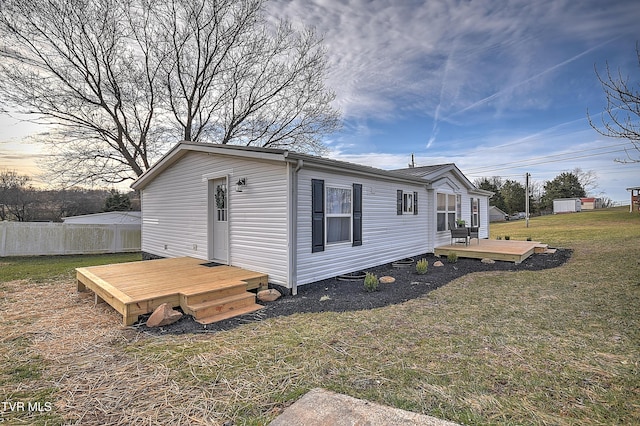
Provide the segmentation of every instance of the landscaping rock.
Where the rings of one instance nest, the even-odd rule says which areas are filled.
[[[397,280],[393,277],[389,276],[384,276],[379,279],[379,281],[380,283],[385,284],[390,284],[395,282]]]
[[[460,426],[458,424],[421,414],[410,412],[360,399],[336,393],[319,388],[315,388],[284,410],[284,412],[271,422],[269,426],[293,426],[302,425],[313,426],[336,425],[387,425],[426,426]]]
[[[281,293],[278,290],[274,289],[269,289],[267,290],[263,290],[259,292],[258,291],[257,297],[259,301],[264,302],[272,302],[276,300],[281,297]]]
[[[146,323],[147,327],[158,327],[167,325],[172,324],[177,321],[181,318],[183,314],[178,311],[174,310],[169,304],[165,303],[156,308],[156,309],[148,319]]]
[[[492,259],[488,258],[483,258],[481,261],[482,263],[487,264],[493,264],[496,262]]]
[[[441,261],[437,261],[433,263],[433,266],[436,267],[440,267],[444,266],[443,262]]]

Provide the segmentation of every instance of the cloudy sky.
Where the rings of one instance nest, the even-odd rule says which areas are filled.
[[[324,36],[331,66],[329,84],[337,93],[337,104],[344,113],[344,130],[329,141],[336,158],[388,168],[406,167],[413,152],[419,165],[455,162],[470,179],[496,175],[523,182],[526,171],[540,184],[576,167],[596,171],[600,179],[599,192],[603,191],[614,201],[625,201],[629,198],[625,188],[640,185],[640,164],[626,166],[614,163],[614,158],[626,158],[623,141],[603,138],[590,127],[586,119],[587,108],[597,120],[605,105],[605,98],[594,71],[594,65],[604,72],[606,62],[640,82],[640,70],[635,53],[635,43],[640,40],[640,5],[634,0],[589,1],[541,0],[441,0],[421,1],[399,0],[274,0],[269,7],[273,14],[299,24],[312,26]]]
[[[405,167],[415,153],[417,166],[453,162],[472,180],[484,176],[498,176],[523,182],[526,171],[540,184],[576,167],[596,172],[600,181],[594,195],[601,193],[615,201],[629,202],[626,187],[640,185],[640,164],[619,165],[613,159],[626,157],[624,141],[604,138],[591,129],[586,119],[587,109],[597,121],[605,105],[603,92],[594,72],[594,66],[604,73],[606,63],[638,82],[640,75],[635,49],[640,37],[640,8],[636,0],[583,1],[565,0],[428,0],[270,0],[268,10],[272,16],[286,18],[296,25],[312,26],[324,36],[330,67],[327,84],[337,93],[336,105],[344,115],[344,130],[327,139],[332,157],[385,168]],[[22,139],[30,129],[5,117],[0,117],[0,168],[35,167],[25,156],[35,158],[37,150]]]

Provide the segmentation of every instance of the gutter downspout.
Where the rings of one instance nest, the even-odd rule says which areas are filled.
[[[296,167],[292,172],[290,199],[291,199],[290,222],[289,221],[291,239],[290,244],[291,249],[290,258],[289,276],[290,278],[292,295],[297,295],[297,239],[298,217],[297,213],[298,207],[298,172],[303,167],[304,163],[302,159],[297,159]]]
[[[287,252],[288,262],[287,279],[288,283],[291,287],[291,294],[295,296],[298,292],[298,199],[298,173],[304,164],[301,158],[297,158],[295,170],[292,168],[293,162],[291,158],[287,163],[287,184],[289,193],[287,197],[288,202],[287,221],[289,237],[287,243]],[[285,160],[289,157],[287,151],[284,156]]]

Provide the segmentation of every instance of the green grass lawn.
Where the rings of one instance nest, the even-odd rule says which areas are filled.
[[[49,280],[53,280],[65,277],[75,276],[75,268],[82,267],[136,261],[142,260],[139,252],[134,253],[105,254],[93,255],[40,256],[18,257],[10,257],[0,258],[0,282],[15,280],[26,279],[37,281]]]
[[[223,332],[192,336],[148,336],[133,331],[134,337],[113,336],[120,324],[115,324],[108,340],[96,345],[96,349],[119,361],[108,365],[113,371],[96,376],[100,381],[94,392],[107,392],[109,386],[119,386],[118,400],[126,401],[121,417],[109,417],[109,421],[125,423],[134,412],[145,413],[151,425],[172,422],[219,424],[232,420],[237,425],[264,425],[311,388],[320,387],[361,398],[470,425],[605,425],[640,424],[640,216],[621,208],[608,210],[533,218],[528,229],[523,221],[491,225],[491,236],[533,240],[575,250],[570,261],[561,267],[544,271],[488,272],[467,275],[425,296],[402,304],[371,310],[340,313],[299,314],[251,323]],[[91,372],[95,366],[55,367],[56,360],[40,361],[31,341],[25,338],[12,346],[0,346],[0,363],[15,369],[21,353],[29,354],[36,369],[23,385],[25,392],[37,392],[40,376],[49,378],[42,386],[49,398],[70,396],[74,391],[63,386],[62,376]],[[59,409],[54,420],[69,416],[66,421],[76,421],[83,412],[67,413]],[[169,391],[156,398],[160,388],[154,384],[163,382]],[[20,327],[20,322],[6,321],[5,327]],[[85,396],[98,404],[99,394]],[[143,387],[142,380],[148,377],[152,385]],[[5,380],[4,389],[17,383]],[[158,370],[165,376],[151,376]],[[107,378],[118,378],[111,385]]]
[[[265,424],[273,417],[274,407],[291,402],[311,388],[318,386],[366,399],[467,424],[640,424],[640,315],[640,216],[621,209],[603,211],[535,218],[526,229],[524,220],[492,226],[492,236],[509,234],[512,239],[532,239],[575,250],[573,258],[561,268],[536,272],[504,272],[473,274],[460,279],[420,299],[400,305],[360,312],[294,315],[240,328],[189,344],[174,339],[146,340],[126,348],[142,360],[166,363],[186,386],[204,386],[219,397],[210,402],[216,411],[229,413],[241,424]]]
[[[496,223],[490,224],[490,238],[494,239],[501,237],[509,236],[513,239],[524,240],[530,237],[534,241],[540,241],[556,247],[572,245],[590,245],[609,244],[630,239],[637,238],[637,229],[640,223],[640,214],[630,214],[627,206],[618,208],[606,209],[569,214],[551,215],[531,218],[527,229],[525,220]]]

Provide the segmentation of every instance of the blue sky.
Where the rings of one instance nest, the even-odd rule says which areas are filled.
[[[331,157],[388,169],[406,167],[413,152],[418,166],[454,162],[472,180],[484,176],[499,176],[524,182],[524,173],[531,172],[533,181],[540,184],[576,167],[596,172],[599,184],[593,195],[603,194],[615,201],[629,202],[627,187],[640,185],[640,164],[616,164],[613,159],[625,157],[625,141],[600,137],[586,121],[587,108],[597,121],[605,105],[604,93],[595,75],[594,66],[604,73],[606,64],[639,82],[640,72],[635,54],[636,41],[640,41],[640,6],[636,0],[585,1],[565,0],[544,1],[446,0],[419,1],[401,0],[271,0],[266,7],[271,16],[287,18],[295,25],[314,26],[324,37],[330,67],[327,83],[337,94],[336,105],[343,111],[344,129],[326,140]],[[0,167],[34,172],[38,150],[22,138],[33,130],[3,116],[0,120]]]
[[[531,173],[534,181],[541,183],[576,167],[597,172],[600,186],[594,192],[603,192],[614,201],[628,201],[627,187],[640,185],[640,164],[624,165],[614,163],[614,158],[625,158],[624,141],[600,137],[586,121],[587,108],[597,120],[605,105],[604,94],[594,72],[595,65],[603,72],[606,62],[640,81],[640,71],[635,54],[635,43],[640,40],[640,4],[636,1],[516,1],[472,0],[468,1],[346,0],[276,0],[268,6],[275,16],[288,18],[294,23],[314,26],[324,37],[331,68],[328,83],[337,94],[337,104],[344,113],[344,130],[328,140],[332,157],[387,168],[406,167],[413,152],[419,165],[453,162],[471,179],[495,175],[524,182],[524,173]]]

